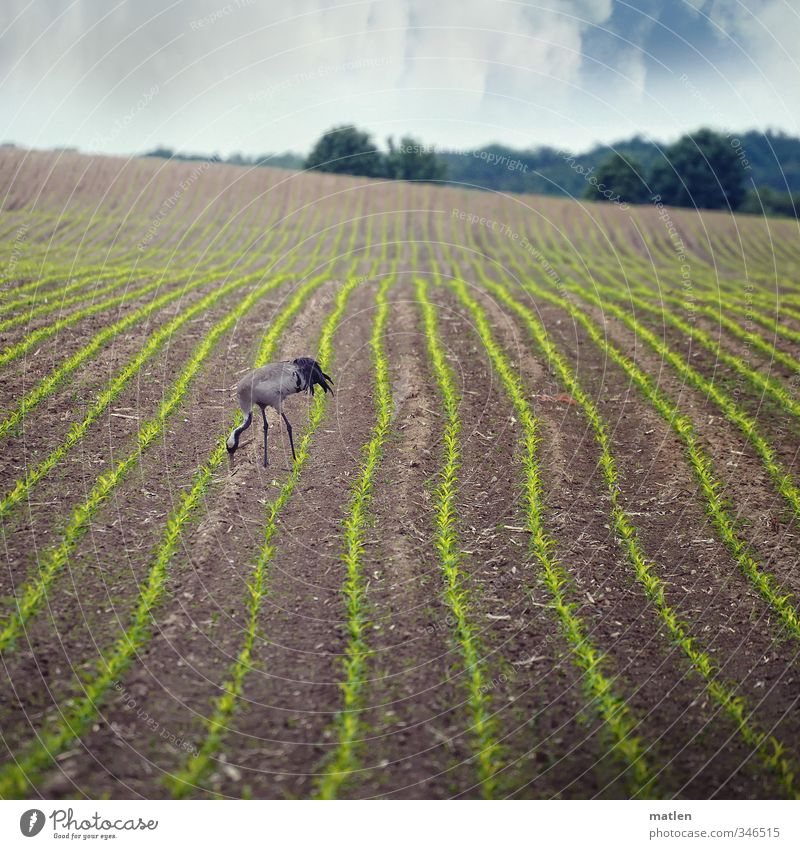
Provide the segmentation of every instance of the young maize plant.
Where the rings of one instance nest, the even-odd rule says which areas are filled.
[[[679,292],[656,290],[650,276],[644,271],[626,267],[629,290],[656,303],[674,305],[690,312],[693,316],[697,314],[696,305],[703,309],[704,314],[715,320],[721,310],[723,315],[729,313],[741,316],[747,321],[753,321],[761,325],[771,332],[774,337],[781,337],[796,344],[800,342],[800,332],[794,330],[779,321],[776,316],[796,317],[800,314],[783,304],[783,298],[774,294],[770,301],[749,294],[750,303],[741,304],[721,290],[710,287],[699,291],[693,287],[690,300]],[[613,280],[614,269],[607,265],[592,265],[593,272],[602,274],[607,280]]]
[[[163,273],[159,273],[156,279],[141,287],[127,291],[118,296],[94,303],[60,318],[52,324],[33,330],[21,340],[0,352],[0,366],[11,362],[32,348],[36,344],[87,317],[111,308],[123,306],[131,300],[157,292],[163,286],[171,286],[186,281],[186,290],[192,290],[201,284],[199,280],[191,280],[192,275],[196,273],[196,269],[166,280]],[[0,323],[0,331],[27,321],[36,315],[43,314],[83,300],[84,295],[55,302],[52,306],[44,305],[29,312]],[[223,274],[241,270],[239,260],[233,261],[229,259],[218,266],[202,271],[201,280],[208,283]],[[136,269],[132,269],[123,276],[123,283],[127,283],[134,274],[140,274]],[[282,234],[282,244],[290,236],[290,230],[284,230]],[[102,293],[102,290],[95,290],[85,297],[93,298]],[[61,289],[58,296],[62,296],[67,289]],[[249,258],[247,264],[252,265],[254,260]],[[257,253],[257,257],[262,255],[264,248]],[[39,286],[39,281],[35,281],[35,285]]]
[[[702,315],[707,317],[716,324],[720,324],[736,338],[740,339],[748,346],[758,350],[772,361],[779,363],[795,375],[800,369],[800,362],[790,354],[776,348],[774,342],[764,338],[754,330],[749,330],[738,322],[728,317],[722,310],[723,303],[717,303],[716,307],[703,304],[701,300],[695,299],[688,303],[693,316]],[[798,341],[800,335],[782,327],[773,319],[762,317],[761,323],[771,327],[774,334],[787,336],[791,341]],[[687,303],[685,297],[660,292],[657,297],[661,304],[674,304],[685,309]],[[745,307],[738,311],[749,320],[756,319],[756,313],[752,309]],[[653,297],[653,289],[642,286],[635,288],[634,292]]]
[[[81,421],[72,424],[65,439],[40,463],[29,469],[25,477],[16,481],[15,486],[0,499],[0,520],[4,520],[9,514],[30,492],[33,487],[54,468],[83,437],[89,429],[113,402],[147,361],[154,357],[183,325],[197,316],[203,314],[221,300],[263,277],[263,273],[259,271],[236,280],[213,290],[198,302],[177,316],[153,333],[144,347],[109,383],[105,390],[100,393]],[[25,398],[21,407],[0,425],[0,437],[21,420],[22,415],[30,411],[30,405]],[[279,275],[271,281],[265,292],[276,288],[287,279],[287,275]],[[63,378],[62,368],[55,372],[57,380]],[[66,365],[70,366],[74,361],[73,357]]]
[[[594,290],[612,301],[627,303],[640,310],[656,324],[668,323],[684,334],[689,339],[697,342],[714,356],[715,360],[723,363],[742,376],[759,395],[765,394],[786,413],[800,419],[800,404],[788,391],[780,380],[757,369],[751,368],[741,357],[725,351],[711,335],[693,322],[681,318],[671,311],[661,308],[631,291],[623,295],[611,283],[611,279],[606,274],[595,270],[594,275],[600,274],[609,281],[608,285],[601,284],[595,277]],[[570,291],[583,295],[586,290],[583,286],[570,287]],[[596,295],[587,292],[586,297],[596,304],[599,300]],[[620,309],[613,304],[602,301],[603,308]],[[693,306],[688,304],[690,317],[694,313]]]
[[[137,288],[103,301],[98,302],[69,314],[51,324],[32,331],[21,340],[0,352],[0,366],[5,365],[17,359],[26,353],[39,343],[57,334],[62,330],[75,324],[85,318],[119,306],[157,291],[162,285],[162,281],[158,279]]]
[[[522,286],[529,292],[563,308],[574,319],[583,326],[594,343],[622,369],[666,422],[670,425],[683,443],[706,505],[707,512],[722,539],[742,572],[777,615],[785,632],[795,638],[800,639],[800,617],[791,597],[761,565],[751,553],[751,546],[739,534],[723,494],[723,487],[689,417],[681,412],[675,403],[670,400],[645,372],[607,340],[604,332],[581,310],[573,303],[527,280]]]
[[[96,270],[83,267],[78,271],[55,274],[50,277],[40,277],[28,284],[3,292],[0,296],[0,316],[27,307],[35,307],[37,302],[54,302],[56,310],[61,301],[55,301],[56,297],[63,299],[82,289],[86,289],[103,281],[129,281],[134,273],[139,277],[151,277],[159,272],[155,269],[147,268],[103,270]],[[84,297],[99,294],[101,290],[93,289],[91,293],[82,295]],[[51,281],[57,285],[52,289],[44,289],[45,285]],[[24,294],[28,286],[35,291],[31,294]],[[71,282],[64,284],[65,277]]]
[[[130,289],[119,295],[92,303],[59,318],[50,324],[34,329],[21,339],[0,352],[0,365],[5,365],[17,359],[39,343],[86,318],[116,307],[122,307],[129,303],[145,297],[153,293],[157,294],[162,287],[170,287],[185,281],[185,286],[189,289],[196,288],[197,282],[192,280],[190,274],[164,280],[164,275],[158,275],[156,279],[137,288]],[[213,269],[201,275],[203,282],[209,282],[220,276],[222,269]],[[5,328],[27,321],[30,315],[26,314],[3,323]],[[55,308],[60,309],[62,305],[58,303]]]
[[[658,354],[662,362],[668,362],[685,381],[715,403],[726,419],[741,430],[758,456],[777,490],[785,499],[791,510],[796,522],[800,523],[800,493],[789,472],[782,466],[774,449],[760,432],[756,420],[737,404],[718,384],[706,378],[686,361],[683,357],[664,343],[659,336],[641,325],[634,316],[616,304],[604,299],[583,287],[564,284],[565,289],[586,301],[617,317]],[[749,369],[739,358],[728,357],[718,350],[718,358],[722,361],[731,360],[731,365],[751,383],[757,386],[766,385],[770,387],[772,397],[780,403],[784,412],[793,412],[795,405],[800,410],[800,404],[794,401],[781,386],[773,388],[770,384],[771,379]],[[685,330],[689,338],[700,338],[703,332],[686,324]],[[608,294],[608,287],[597,287],[602,294]],[[679,320],[669,318],[670,323],[685,324]],[[638,299],[631,296],[632,303],[636,304]]]
[[[326,407],[325,393],[316,393],[308,424],[289,475],[283,483],[275,499],[268,504],[262,544],[248,588],[246,627],[243,644],[222,685],[223,695],[214,700],[211,714],[207,720],[205,736],[196,753],[190,757],[180,771],[166,780],[173,798],[185,798],[202,786],[204,781],[213,768],[216,755],[226,735],[242,694],[246,677],[252,666],[252,657],[257,637],[258,621],[262,603],[268,591],[269,569],[275,553],[274,538],[278,530],[280,513],[291,498],[310,453],[310,447],[316,432],[324,419]],[[351,267],[347,280],[338,292],[333,310],[324,323],[318,345],[318,359],[325,364],[332,362],[334,354],[333,337],[344,315],[350,296],[362,281],[353,275],[357,265],[357,258]],[[274,340],[269,348],[266,344],[259,353],[259,363],[268,359],[274,347]]]
[[[0,651],[7,651],[23,630],[28,619],[35,614],[46,600],[49,587],[68,561],[72,552],[86,531],[91,519],[113,490],[139,462],[141,456],[162,433],[169,418],[175,412],[201,367],[223,335],[265,295],[276,287],[276,281],[269,281],[249,293],[234,310],[217,323],[197,347],[164,401],[160,404],[156,415],[141,426],[136,437],[136,447],[110,471],[100,475],[86,500],[74,510],[63,531],[61,542],[45,550],[39,557],[38,574],[30,579],[20,588],[15,601],[15,608],[0,625]],[[2,503],[5,514],[16,505],[32,483],[26,479],[7,495]],[[54,461],[46,466],[45,471],[64,456],[60,451]]]
[[[671,427],[683,443],[709,515],[721,539],[729,550],[741,571],[771,608],[777,613],[783,632],[800,640],[800,616],[790,594],[780,586],[774,577],[766,571],[751,553],[751,545],[740,536],[723,493],[724,487],[702,445],[690,418],[681,412],[678,407],[657,385],[653,380],[622,352],[609,342],[604,331],[582,310],[571,301],[550,289],[564,290],[566,286],[559,278],[558,284],[535,268],[534,273],[545,281],[547,288],[533,282],[514,255],[510,260],[518,273],[524,290],[560,307],[585,328],[590,337],[602,352],[619,365],[660,415]],[[782,481],[783,490],[794,485],[790,481]]]
[[[435,493],[436,505],[435,543],[444,579],[444,599],[454,622],[453,637],[462,661],[474,742],[475,760],[483,798],[493,798],[497,791],[495,775],[501,770],[495,718],[491,710],[491,703],[484,673],[485,666],[484,653],[470,616],[467,593],[461,572],[462,550],[458,528],[457,503],[459,488],[458,474],[461,464],[461,423],[458,410],[460,402],[452,369],[447,362],[438,331],[437,310],[428,297],[426,280],[418,276],[415,282],[416,296],[422,312],[429,357],[435,376],[445,415],[445,426],[443,435],[444,455]]]
[[[335,748],[323,765],[323,772],[317,782],[316,797],[324,799],[334,799],[344,783],[358,768],[357,748],[359,731],[363,727],[358,713],[363,710],[368,676],[368,661],[370,650],[367,641],[368,617],[362,557],[366,524],[374,486],[375,476],[391,426],[392,410],[391,384],[383,342],[389,311],[388,292],[396,279],[395,262],[392,269],[379,285],[376,294],[376,314],[370,343],[375,367],[375,394],[376,420],[370,441],[364,448],[360,472],[352,487],[348,514],[344,521],[343,560],[346,573],[343,589],[348,637],[345,649],[344,679],[341,683],[342,707],[334,723],[337,742]]]
[[[616,692],[613,682],[602,670],[608,661],[587,636],[585,625],[576,612],[576,605],[568,600],[571,582],[567,572],[559,565],[553,553],[555,543],[544,527],[544,496],[538,459],[539,423],[528,403],[516,372],[495,340],[483,309],[469,294],[465,283],[457,277],[447,283],[468,311],[486,350],[512,404],[523,431],[523,465],[525,485],[526,520],[530,536],[530,549],[542,570],[542,579],[552,599],[551,604],[575,661],[584,673],[585,687],[592,709],[598,714],[609,737],[611,753],[620,763],[631,796],[642,798],[657,796],[655,777],[646,760],[646,745],[637,734],[637,723],[625,701]]]
[[[206,462],[195,474],[191,487],[182,495],[179,507],[168,518],[163,539],[156,550],[129,625],[110,649],[100,659],[95,673],[83,686],[83,694],[66,702],[69,710],[61,710],[48,729],[37,736],[11,766],[0,767],[0,798],[19,797],[40,781],[57,756],[77,740],[88,729],[108,694],[150,639],[155,609],[163,597],[170,568],[181,547],[184,531],[200,506],[227,454],[224,435],[220,435],[217,447]],[[324,272],[312,278],[299,290],[276,318],[262,341],[255,362],[256,367],[270,360],[285,329],[309,298],[327,278],[331,268],[327,265]],[[336,257],[342,229],[330,253]],[[331,327],[335,328],[335,318],[330,318]],[[354,226],[351,248],[356,232]]]
[[[749,707],[745,699],[736,693],[737,686],[724,680],[708,652],[704,650],[680,615],[666,600],[667,584],[657,576],[655,563],[648,559],[639,540],[636,527],[623,507],[617,465],[612,453],[608,427],[591,397],[579,382],[576,375],[550,338],[541,322],[533,312],[517,301],[505,287],[491,281],[480,266],[476,266],[481,276],[482,286],[521,318],[536,346],[544,356],[551,370],[558,375],[564,387],[579,405],[591,428],[600,451],[600,466],[610,496],[612,520],[618,541],[655,611],[674,643],[681,648],[693,672],[700,677],[710,698],[728,717],[744,742],[755,752],[760,762],[772,776],[783,794],[789,798],[798,798],[798,790],[795,786],[797,767],[785,753],[785,747],[772,735],[758,728],[754,718],[755,710]]]
[[[164,277],[164,271],[146,264],[150,257],[148,253],[129,266],[122,257],[114,260],[114,270],[107,270],[107,264],[94,268],[69,269],[65,272],[44,276],[38,275],[36,280],[14,289],[15,299],[0,301],[0,315],[26,307],[31,307],[30,311],[0,323],[0,329],[24,323],[37,316],[60,310],[82,300],[93,300],[137,279],[158,276]],[[170,284],[188,280],[197,273],[207,276],[241,269],[237,260],[231,259],[229,246],[221,237],[234,219],[229,219],[211,235],[208,243],[203,242],[203,256],[197,256],[187,249],[180,253],[183,271],[164,284]],[[273,239],[276,231],[273,226],[278,213],[273,213],[272,220],[262,225],[259,231],[270,233]],[[244,216],[240,216],[239,224],[230,236],[235,240],[240,237],[245,225]],[[214,227],[215,221],[210,221],[203,233]],[[46,288],[51,281],[58,286],[51,291]],[[106,286],[97,287],[98,282],[111,280]],[[208,250],[219,240],[220,246],[212,251]],[[197,222],[193,222],[183,238],[193,229]],[[212,263],[218,257],[223,257],[222,263]],[[71,281],[64,286],[65,277]],[[181,248],[181,240],[174,250]]]
[[[749,279],[745,282],[740,279],[731,280],[720,274],[718,269],[698,262],[692,257],[689,279],[692,299],[707,300],[719,306],[731,305],[735,311],[757,320],[759,315],[755,307],[775,310],[778,294],[775,288],[775,281],[771,279],[769,288],[764,288]],[[654,285],[658,285],[660,295],[663,288],[659,282],[659,270],[667,283],[666,289],[672,288],[670,283],[675,273],[675,252],[662,258],[663,265],[648,265],[642,256],[631,253],[625,253],[623,267],[627,275],[638,274],[651,293]],[[798,295],[780,291],[780,302],[785,305],[798,303]],[[638,236],[647,247],[652,246],[650,237],[634,223]],[[746,307],[736,306],[736,301],[746,295],[748,303]],[[740,270],[740,264],[734,268],[738,276]],[[656,281],[651,280],[655,272]]]
[[[41,401],[48,397],[76,370],[122,333],[150,316],[159,309],[216,280],[216,274],[200,277],[180,289],[169,291],[111,325],[106,327],[89,340],[85,346],[69,357],[24,396],[19,403],[0,423],[0,439],[12,434]],[[231,285],[243,285],[258,279],[263,273],[248,274]],[[279,255],[288,236],[287,232],[275,249],[275,254]],[[124,371],[130,371],[129,365]],[[268,243],[264,249],[269,250]],[[152,344],[152,338],[148,344]]]

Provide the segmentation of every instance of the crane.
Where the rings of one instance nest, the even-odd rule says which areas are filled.
[[[268,467],[268,423],[266,413],[266,406],[272,407],[283,419],[286,425],[293,457],[296,460],[292,431],[292,427],[282,409],[284,399],[290,395],[306,391],[312,396],[316,385],[321,386],[326,394],[332,387],[333,379],[322,371],[320,364],[312,357],[300,357],[293,360],[267,364],[250,372],[241,379],[237,386],[237,395],[240,407],[245,415],[245,421],[239,426],[234,428],[227,439],[226,446],[231,459],[237,449],[241,433],[251,425],[253,417],[252,408],[256,404],[261,410],[264,427],[264,467]]]

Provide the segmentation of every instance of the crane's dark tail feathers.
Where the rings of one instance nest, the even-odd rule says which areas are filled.
[[[315,385],[321,386],[326,394],[329,390],[333,392],[331,384],[334,383],[333,378],[323,372],[321,367],[317,361],[309,357],[301,357],[293,361],[302,371],[304,375],[309,394],[313,395]]]

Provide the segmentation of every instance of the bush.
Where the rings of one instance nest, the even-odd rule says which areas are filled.
[[[663,159],[654,166],[650,182],[653,192],[661,196],[663,202],[668,205],[713,209],[736,209],[744,198],[744,170],[736,151],[726,137],[709,129],[702,129],[693,134],[684,136],[665,150]]]
[[[599,165],[584,193],[585,198],[593,200],[612,200],[625,203],[642,203],[648,201],[649,195],[646,181],[643,176],[643,167],[637,160],[615,152]]]
[[[334,173],[344,173],[370,177],[385,176],[385,164],[383,155],[377,150],[368,133],[359,130],[352,125],[342,125],[327,131],[317,142],[305,162],[305,168]]]
[[[767,186],[748,192],[738,211],[760,215],[781,215],[800,219],[800,193],[779,192]]]
[[[432,148],[428,147],[411,137],[402,137],[399,146],[395,146],[393,138],[387,139],[388,153],[386,157],[386,176],[395,179],[435,182],[445,180],[447,175],[447,166],[436,154]]]

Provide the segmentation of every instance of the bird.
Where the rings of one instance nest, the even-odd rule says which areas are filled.
[[[226,447],[231,460],[238,447],[241,433],[251,425],[253,416],[251,408],[255,405],[261,408],[264,428],[264,467],[268,467],[268,425],[265,408],[269,406],[281,415],[286,425],[293,457],[296,460],[292,434],[292,427],[282,409],[283,400],[290,395],[306,391],[313,396],[315,385],[321,386],[326,394],[332,390],[333,378],[324,373],[319,363],[311,357],[300,357],[295,359],[268,364],[254,370],[243,377],[237,385],[238,402],[245,417],[244,423],[232,430],[226,441]]]

